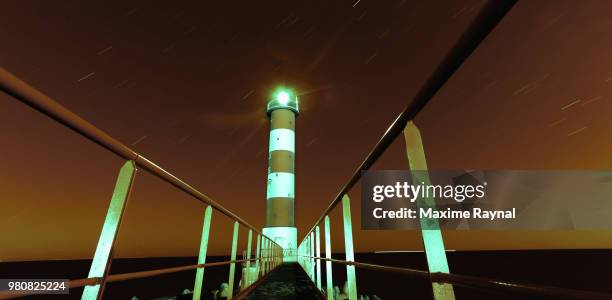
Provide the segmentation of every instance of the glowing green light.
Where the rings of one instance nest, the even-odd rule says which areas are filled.
[[[293,111],[296,115],[299,114],[298,100],[297,96],[292,89],[284,87],[279,87],[272,93],[272,97],[267,104],[267,113],[270,114],[273,110],[280,109],[287,109]]]
[[[280,104],[284,104],[283,105],[288,103],[290,98],[289,93],[285,91],[281,91],[277,96],[277,100]]]

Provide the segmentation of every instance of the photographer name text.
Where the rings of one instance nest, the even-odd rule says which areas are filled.
[[[381,208],[375,208],[372,212],[374,218],[379,219],[414,219],[418,218],[439,219],[486,219],[490,220],[503,219],[516,219],[516,207],[508,210],[484,210],[480,208],[473,208],[470,210],[453,210],[449,208],[445,210],[438,210],[431,208],[420,208],[416,209],[408,208],[403,208],[395,210],[384,210]]]

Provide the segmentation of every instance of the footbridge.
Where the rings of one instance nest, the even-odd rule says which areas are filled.
[[[268,210],[266,228],[257,228],[199,190],[140,154],[71,111],[37,89],[0,67],[0,90],[120,157],[125,160],[118,173],[113,193],[88,276],[84,278],[71,279],[68,284],[71,289],[82,288],[81,299],[104,299],[105,287],[114,283],[152,277],[196,269],[191,299],[204,299],[203,284],[206,279],[204,270],[212,268],[229,268],[227,299],[361,299],[358,290],[360,280],[355,269],[364,269],[397,274],[408,281],[418,278],[429,281],[432,299],[455,299],[455,287],[459,286],[481,291],[491,291],[511,295],[517,299],[527,297],[561,299],[609,299],[610,295],[577,290],[492,279],[450,273],[440,229],[421,231],[428,268],[419,270],[398,266],[380,265],[356,261],[353,240],[353,223],[350,205],[354,205],[347,193],[360,181],[361,171],[369,169],[383,154],[392,142],[400,137],[405,140],[408,170],[427,170],[426,158],[419,130],[412,120],[511,9],[515,1],[489,1],[466,31],[458,40],[418,92],[356,168],[353,174],[310,228],[301,232],[301,242],[292,245],[292,229],[275,230],[278,224],[290,224],[293,220],[281,220],[285,215],[276,216],[292,202],[291,193],[285,197],[273,196],[277,204]],[[135,178],[139,172],[147,172],[154,175],[205,205],[202,231],[197,264],[168,268],[118,274],[109,274],[115,242]],[[213,209],[233,220],[233,235],[228,260],[219,262],[206,262],[211,228]],[[334,209],[341,209],[343,241],[331,241],[330,214]],[[344,266],[347,287],[339,294],[334,288],[332,264]],[[344,244],[344,259],[332,258],[331,243]],[[12,294],[2,292],[0,299],[27,297],[28,293]],[[246,238],[247,246],[239,258],[238,238]],[[245,237],[237,235],[241,226],[249,230]],[[396,298],[407,299],[408,290]],[[277,125],[287,129],[282,120]],[[279,164],[278,168],[290,168]],[[431,206],[435,203],[421,203]]]

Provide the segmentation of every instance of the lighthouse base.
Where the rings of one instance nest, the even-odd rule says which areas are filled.
[[[293,262],[297,261],[297,227],[264,227],[263,230],[263,234],[281,246],[284,250],[284,262]]]

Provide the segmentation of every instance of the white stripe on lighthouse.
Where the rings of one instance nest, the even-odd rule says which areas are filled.
[[[295,152],[294,143],[295,139],[295,135],[294,130],[282,128],[277,129],[270,130],[270,139],[269,152],[280,150],[284,150],[288,151]]]
[[[274,172],[267,175],[268,176],[267,199],[276,198],[294,198],[294,174],[285,172]]]

